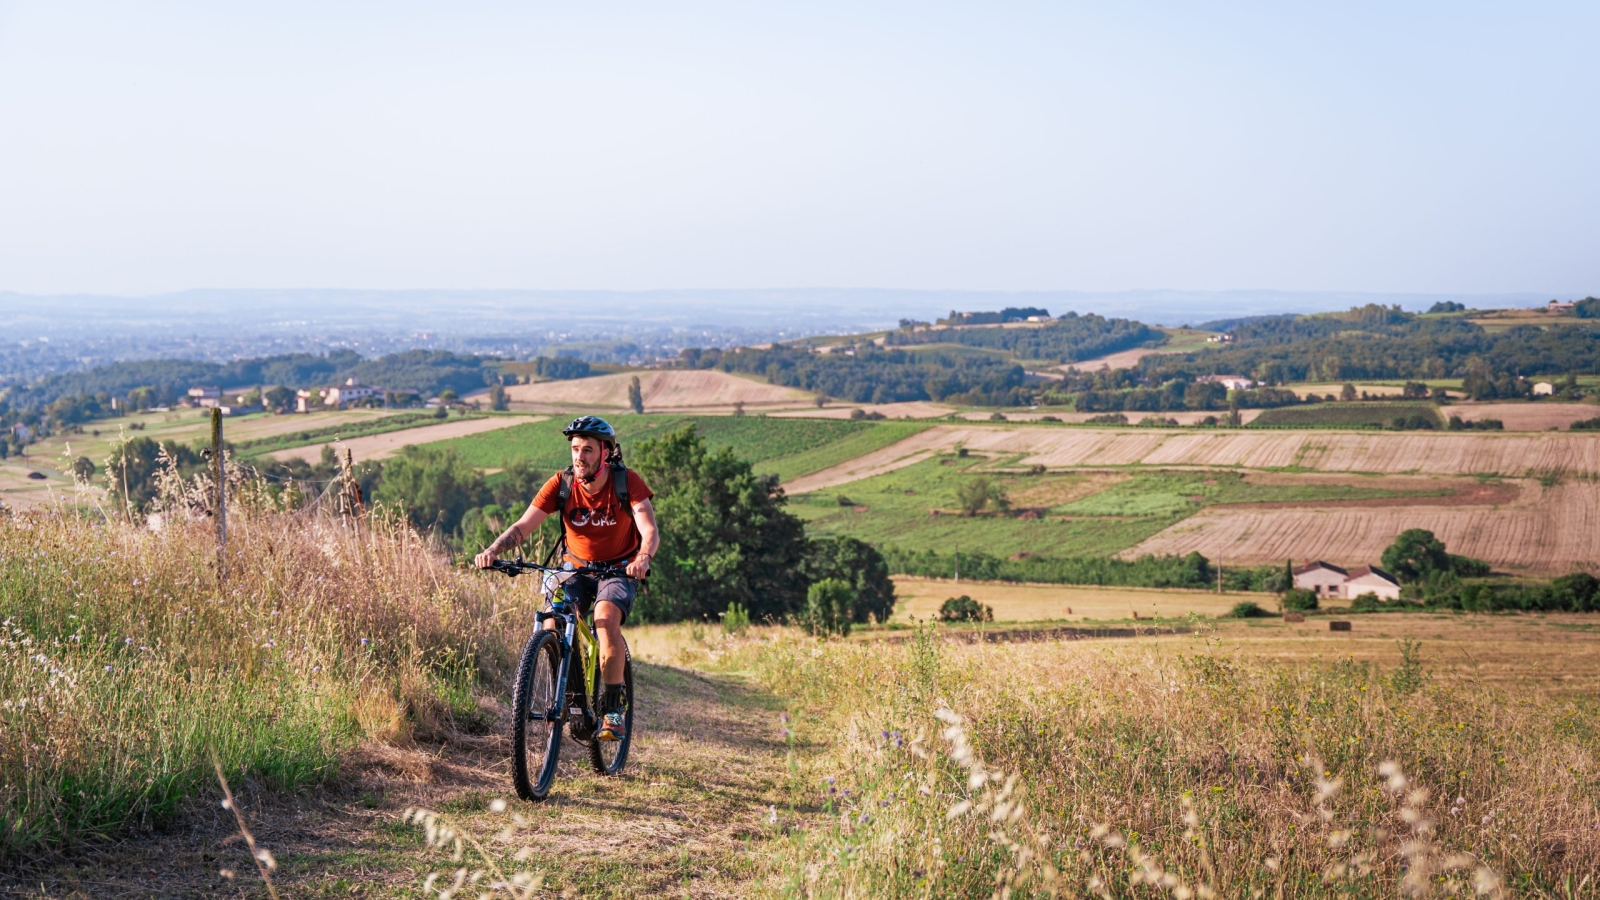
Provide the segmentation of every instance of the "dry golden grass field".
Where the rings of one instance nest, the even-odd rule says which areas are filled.
[[[1587,702],[1600,682],[1600,623],[1583,616],[1380,614],[1354,616],[1352,633],[1329,634],[1325,622],[1220,621],[1180,636],[966,645],[943,627],[822,641],[776,626],[729,634],[713,623],[629,627],[638,665],[636,754],[622,779],[595,777],[568,752],[550,801],[536,807],[514,799],[507,774],[507,679],[533,605],[532,584],[454,569],[415,535],[388,525],[239,508],[228,585],[216,587],[204,521],[152,532],[60,514],[0,518],[0,691],[0,799],[7,811],[0,891],[46,898],[262,896],[260,880],[210,772],[209,753],[218,752],[257,842],[273,854],[279,896],[404,898],[475,877],[473,891],[524,896],[495,884],[523,871],[553,897],[971,897],[1010,885],[1013,896],[1156,896],[1127,878],[1159,871],[1199,896],[1394,897],[1412,871],[1430,875],[1419,896],[1452,896],[1583,897],[1600,856],[1595,788],[1598,715]],[[1050,615],[1064,597],[1111,618],[1202,609],[1214,594],[962,585],[1015,619]],[[466,841],[458,858],[430,847],[406,810],[421,807]],[[904,581],[908,610],[954,592],[940,582]],[[1394,790],[1393,763],[1428,794]]]
[[[632,377],[639,377],[645,410],[654,412],[730,408],[741,401],[748,409],[801,407],[815,402],[810,393],[714,370],[644,370],[634,373],[622,373],[570,380],[545,382],[507,387],[514,408],[546,409],[589,408],[624,410],[629,408],[628,390]]]
[[[1260,594],[1200,591],[962,581],[895,576],[897,600],[894,622],[936,619],[940,605],[948,598],[965,595],[992,608],[995,622],[1061,621],[1130,619],[1136,615],[1143,618],[1178,618],[1192,613],[1208,617],[1221,616],[1242,600],[1262,601]]]

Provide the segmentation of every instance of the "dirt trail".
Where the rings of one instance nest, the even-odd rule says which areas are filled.
[[[534,849],[529,869],[546,874],[545,896],[608,897],[743,897],[757,869],[769,803],[781,804],[787,746],[779,739],[778,701],[737,678],[648,664],[639,666],[638,735],[627,771],[620,779],[601,778],[589,770],[585,748],[569,741],[563,745],[561,770],[547,803],[519,802],[511,788],[503,702],[492,705],[498,720],[490,734],[403,750],[377,745],[359,750],[346,762],[347,774],[333,786],[294,797],[264,793],[247,784],[233,786],[259,843],[274,854],[281,870],[275,880],[280,897],[421,897],[422,878],[439,871],[447,884],[457,866],[423,846],[421,829],[401,822],[402,811],[416,805],[442,812],[507,858],[524,844]],[[0,874],[0,894],[51,898],[266,897],[246,851],[212,790],[162,833],[123,841],[28,871]],[[493,841],[514,813],[529,821],[512,844]],[[507,813],[489,811],[496,798],[508,802]],[[218,874],[224,867],[237,872],[231,881]]]

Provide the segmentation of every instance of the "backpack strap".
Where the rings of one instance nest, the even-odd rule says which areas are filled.
[[[566,511],[571,498],[575,476],[573,469],[570,465],[558,473],[557,506],[556,515],[561,527],[562,537],[550,550],[547,554],[543,564],[548,566],[552,559],[556,559],[566,550],[567,542],[567,536]]]
[[[610,467],[611,478],[616,496],[620,503],[623,514],[631,516],[631,506],[629,502],[628,469],[621,462],[615,462]]]

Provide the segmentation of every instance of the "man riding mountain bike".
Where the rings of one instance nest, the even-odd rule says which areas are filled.
[[[605,685],[601,726],[595,737],[605,741],[619,741],[626,735],[624,676],[625,652],[621,629],[637,596],[637,579],[647,576],[660,541],[651,499],[653,492],[639,475],[623,466],[613,427],[598,417],[580,416],[561,431],[569,441],[572,465],[545,482],[524,514],[474,559],[479,568],[489,568],[500,554],[526,540],[549,515],[560,513],[566,560],[576,566],[625,564],[626,576],[577,575],[566,583],[566,595],[582,609],[590,608],[599,639],[602,677]]]

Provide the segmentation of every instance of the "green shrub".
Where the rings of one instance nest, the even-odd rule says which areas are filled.
[[[949,598],[942,604],[938,615],[941,622],[987,622],[993,620],[992,608],[974,601],[967,594],[962,596]]]
[[[1374,592],[1366,592],[1353,599],[1350,609],[1353,611],[1372,611],[1383,608],[1385,604],[1382,602]]]
[[[1253,601],[1244,601],[1235,605],[1227,614],[1227,618],[1259,618],[1270,617],[1274,615],[1261,607]]]
[[[850,584],[840,579],[828,578],[814,583],[809,587],[800,623],[809,633],[820,636],[829,634],[848,635],[853,618],[854,592]]]
[[[1283,600],[1283,607],[1285,611],[1293,611],[1297,612],[1314,611],[1319,608],[1318,596],[1312,591],[1301,589],[1291,589],[1285,593]]]
[[[723,630],[730,634],[741,634],[749,627],[750,619],[748,611],[744,605],[735,602],[730,604],[727,610],[723,613],[721,618]]]

